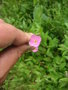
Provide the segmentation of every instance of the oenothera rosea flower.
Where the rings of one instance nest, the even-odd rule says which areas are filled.
[[[38,47],[39,47],[41,41],[41,37],[40,36],[32,35],[30,41],[29,40],[29,45],[35,47],[35,49],[31,51],[36,52],[38,51]]]

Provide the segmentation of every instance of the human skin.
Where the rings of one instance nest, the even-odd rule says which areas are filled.
[[[11,25],[6,23],[2,20],[0,18],[0,48],[4,48],[5,49],[1,52],[0,53],[0,84],[4,83],[3,82],[6,78],[6,77],[10,70],[16,63],[22,54],[24,53],[28,50],[32,50],[33,48],[34,47],[30,47],[28,44],[29,41],[32,35],[32,33],[27,33],[20,30]]]

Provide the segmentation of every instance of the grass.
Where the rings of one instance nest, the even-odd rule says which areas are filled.
[[[31,32],[35,34],[39,34],[42,38],[42,40],[41,44],[37,53],[28,52],[23,55],[16,64],[11,71],[10,71],[8,76],[2,87],[5,90],[68,90],[68,4],[68,0],[2,0],[1,4],[0,5],[0,18],[4,19],[7,22],[17,27],[18,28],[27,32]]]

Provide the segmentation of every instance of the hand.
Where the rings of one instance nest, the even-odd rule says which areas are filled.
[[[33,33],[27,33],[20,30],[11,25],[6,23],[2,20],[0,18],[0,48],[4,48],[10,46],[12,44],[18,46],[29,42],[30,38],[32,34]]]
[[[6,23],[2,20],[0,18],[0,48],[5,48],[0,54],[0,83],[2,83],[5,79],[9,71],[12,67],[17,61],[22,54],[29,49],[29,50],[34,48],[32,46],[31,48],[28,44],[29,41],[32,35],[32,33],[27,33],[20,30],[11,25]]]

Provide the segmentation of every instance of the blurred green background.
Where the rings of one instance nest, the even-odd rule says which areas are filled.
[[[11,24],[22,30],[27,32],[31,32],[35,34],[39,34],[41,36],[42,40],[41,44],[37,53],[29,52],[25,53],[18,61],[16,64],[9,73],[7,78],[2,86],[0,90],[68,90],[68,0],[0,0],[0,18],[4,19],[6,22]]]

